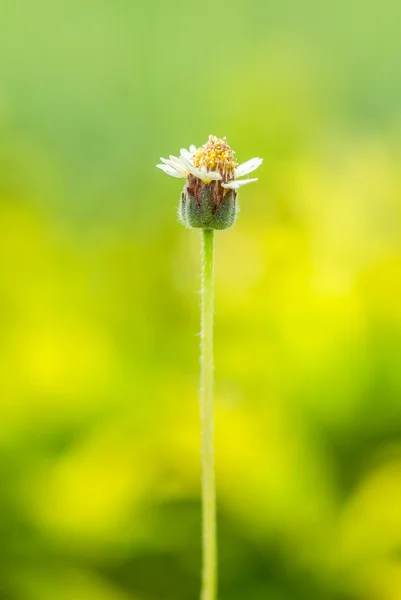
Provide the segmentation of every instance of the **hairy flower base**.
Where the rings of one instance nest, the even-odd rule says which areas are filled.
[[[182,193],[179,206],[179,220],[186,226],[191,228],[215,229],[220,230],[229,228],[234,224],[237,210],[237,202],[236,204],[237,192],[234,190],[224,190],[219,186],[219,182],[213,182],[209,184],[204,184],[197,179],[195,185],[189,180]]]

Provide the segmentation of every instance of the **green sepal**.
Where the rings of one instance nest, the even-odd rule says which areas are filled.
[[[215,210],[213,216],[212,224],[212,228],[217,230],[221,230],[229,228],[234,224],[236,217],[237,209],[237,205],[236,200],[237,194],[235,190],[228,190],[225,195],[222,201],[218,205]]]
[[[231,227],[235,221],[237,210],[236,200],[237,194],[235,190],[230,190],[224,191],[224,194],[216,206],[210,185],[204,185],[201,190],[197,198],[185,188],[181,195],[178,212],[180,221],[186,226],[190,228],[197,228],[222,230]]]

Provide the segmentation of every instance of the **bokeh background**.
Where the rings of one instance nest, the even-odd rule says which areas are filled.
[[[401,3],[397,0],[280,1],[264,0],[201,3],[122,0],[1,0],[0,9],[0,600],[196,600],[200,583],[200,474],[198,406],[199,234],[177,224],[176,209],[182,184],[154,168],[160,157],[178,153],[180,147],[204,143],[210,133],[226,137],[240,160],[264,156],[258,183],[240,191],[241,214],[234,229],[217,235],[216,300],[216,426],[221,600],[401,600],[401,238]]]

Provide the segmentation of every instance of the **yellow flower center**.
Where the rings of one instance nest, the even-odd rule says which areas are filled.
[[[198,168],[205,167],[209,171],[218,171],[222,176],[224,181],[226,181],[234,178],[235,169],[238,164],[234,157],[234,153],[226,142],[226,138],[219,139],[215,136],[210,135],[208,142],[198,149],[196,151],[193,158],[193,165]]]

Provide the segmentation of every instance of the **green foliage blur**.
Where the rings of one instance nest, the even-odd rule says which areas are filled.
[[[198,401],[199,233],[179,226],[176,213],[182,184],[154,168],[160,157],[178,153],[180,147],[204,143],[210,133],[227,137],[240,162],[255,156],[265,157],[256,183],[239,192],[241,211],[235,228],[217,234],[216,299],[216,449],[219,525],[220,600],[401,600],[401,3],[397,0],[203,2],[143,2],[124,0],[1,0],[0,11],[0,600],[196,600],[200,583],[200,465]]]

